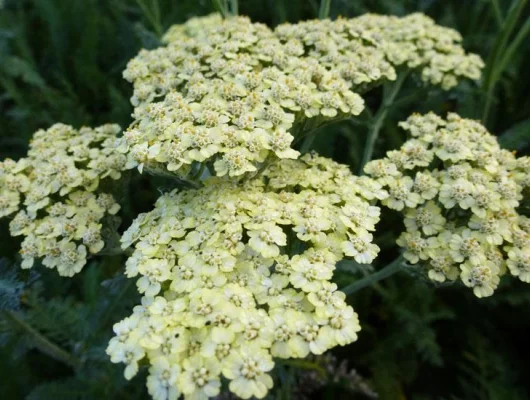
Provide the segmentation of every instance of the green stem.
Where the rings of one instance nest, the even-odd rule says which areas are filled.
[[[197,189],[203,187],[202,182],[200,182],[192,181],[190,176],[190,179],[179,177],[169,172],[167,172],[161,169],[151,169],[146,167],[144,170],[145,171],[152,175],[172,179],[180,183],[181,184],[189,186],[192,188]]]
[[[316,137],[317,133],[317,128],[313,130],[309,131],[305,136],[304,140],[300,148],[300,153],[303,154],[307,153],[310,150],[313,143]]]
[[[499,35],[489,56],[487,61],[483,84],[483,88],[486,93],[486,102],[483,110],[482,121],[486,125],[488,118],[492,103],[493,95],[496,84],[502,72],[501,67],[501,63],[497,61],[503,59],[505,55],[501,52],[506,48],[510,36],[514,30],[520,14],[526,4],[527,0],[514,0],[509,10]]]
[[[373,118],[370,131],[367,138],[366,142],[360,167],[359,174],[362,174],[364,166],[372,159],[374,148],[376,142],[380,131],[387,116],[390,107],[394,101],[398,94],[407,76],[407,73],[401,71],[398,75],[395,81],[390,84],[385,84],[383,94],[383,100],[377,112]]]
[[[494,16],[497,23],[499,27],[502,27],[503,21],[503,19],[501,11],[498,0],[490,0],[494,12]]]
[[[205,163],[201,163],[200,167],[197,172],[196,175],[195,173],[191,179],[191,181],[198,183],[200,183],[200,179],[204,172],[206,168],[206,164]]]
[[[158,38],[161,38],[163,34],[163,30],[160,18],[160,12],[158,2],[158,0],[153,0],[153,11],[145,4],[143,0],[135,0],[142,11],[145,17],[150,23],[157,34]]]
[[[162,37],[163,33],[163,28],[161,20],[161,16],[160,7],[158,0],[152,0],[153,6],[153,13],[152,13],[154,21],[156,21],[156,28],[155,28],[160,39]]]
[[[319,12],[319,19],[324,19],[328,18],[330,10],[331,0],[321,0]]]
[[[117,247],[106,250],[103,250],[94,255],[101,256],[110,256],[125,255],[129,257],[133,254],[133,250],[130,248],[123,249],[120,247]]]
[[[504,71],[518,48],[526,37],[530,31],[530,16],[518,31],[517,35],[511,42],[511,43],[506,50],[499,64],[498,71],[499,75]]]
[[[231,15],[236,16],[239,14],[238,1],[239,0],[232,0],[230,1],[231,7]]]
[[[220,12],[223,18],[227,18],[229,15],[227,8],[224,3],[220,0],[212,0],[212,2],[214,6],[215,9]]]
[[[261,176],[261,175],[272,163],[274,159],[272,156],[268,155],[265,159],[262,164],[256,172],[252,177],[251,179],[255,179]]]
[[[287,16],[286,5],[284,1],[285,0],[275,0],[275,10],[274,14],[276,18],[278,23],[283,23],[287,21]]]
[[[388,277],[396,273],[401,270],[404,265],[404,260],[401,255],[392,262],[376,272],[366,277],[356,281],[340,290],[347,295],[350,295],[362,289]]]
[[[295,369],[291,367],[285,366],[280,364],[278,367],[278,373],[281,383],[280,389],[276,397],[279,400],[292,400],[293,385]]]
[[[291,132],[294,138],[292,143],[291,144],[292,146],[296,145],[302,141],[305,137],[305,136],[310,130],[306,129],[306,128],[308,124],[308,119],[306,118],[301,118],[301,122],[298,122],[292,127]]]
[[[343,117],[341,118],[336,118],[325,120],[319,123],[318,120],[313,120],[305,119],[302,125],[300,125],[297,130],[296,128],[291,131],[295,139],[291,145],[296,145],[302,141],[299,151],[303,154],[309,151],[320,129],[329,125],[345,120],[350,120],[349,118]],[[309,120],[312,123],[308,123]]]
[[[53,358],[70,366],[73,368],[79,367],[80,361],[66,351],[50,341],[43,335],[28,324],[15,313],[11,311],[5,311],[4,313],[9,320],[27,333],[31,337],[33,345],[42,352]]]

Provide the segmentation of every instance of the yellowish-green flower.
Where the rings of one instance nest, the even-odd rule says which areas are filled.
[[[243,347],[236,351],[234,351],[227,357],[222,370],[224,376],[230,380],[229,390],[242,399],[247,399],[254,397],[260,399],[264,397],[273,386],[273,380],[267,373],[275,366],[270,355],[261,348],[249,346],[250,347]]]
[[[508,257],[507,264],[510,271],[513,275],[519,277],[520,280],[524,282],[530,283],[530,246],[526,246],[521,248],[513,248],[508,251]]]
[[[324,123],[360,114],[365,106],[360,94],[383,82],[396,80],[396,68],[418,70],[425,82],[449,89],[462,78],[478,79],[483,64],[478,56],[464,53],[459,34],[451,29],[440,27],[421,13],[401,18],[369,14],[355,19],[317,20],[281,25],[274,30],[243,17],[221,19],[215,15],[194,19],[185,24],[172,27],[164,37],[165,46],[150,51],[142,50],[127,66],[123,76],[134,85],[133,103],[135,121],[125,133],[120,149],[128,158],[127,167],[145,168],[154,173],[170,173],[189,177],[206,164],[210,175],[237,177],[258,171],[266,159],[296,159],[300,154],[291,148],[294,142]],[[426,151],[418,140],[405,150],[411,164],[426,166],[434,153]]]
[[[372,161],[366,165],[365,172],[374,178],[389,194],[382,204],[403,213],[406,232],[402,233],[397,243],[405,249],[404,256],[411,264],[422,264],[430,280],[441,282],[459,279],[467,286],[473,289],[475,295],[482,297],[491,295],[498,285],[500,278],[506,271],[526,282],[530,281],[528,270],[528,257],[530,225],[527,218],[517,213],[517,208],[528,193],[528,180],[529,164],[528,157],[516,158],[512,152],[501,149],[495,138],[478,122],[462,118],[452,113],[445,120],[430,112],[425,115],[414,114],[406,121],[399,124],[414,137],[397,150],[388,152],[386,158]]]
[[[149,370],[149,375],[147,379],[147,386],[149,394],[152,396],[153,400],[176,400],[180,397],[180,393],[176,390],[176,383],[180,370],[179,366],[171,363],[164,357],[159,357],[154,360]]]
[[[10,230],[11,236],[23,236],[21,255],[23,268],[32,268],[35,259],[42,259],[42,263],[49,268],[55,268],[61,276],[71,276],[79,272],[86,263],[88,254],[95,254],[101,251],[105,245],[102,235],[103,219],[116,214],[120,207],[111,195],[98,190],[101,180],[108,178],[118,180],[126,165],[126,156],[116,151],[119,129],[118,125],[104,125],[94,129],[84,127],[78,130],[63,124],[56,124],[47,130],[40,130],[34,134],[26,157],[16,162],[8,159],[0,163],[0,217],[11,216]]]
[[[407,229],[409,232],[420,231],[427,235],[433,235],[443,230],[446,220],[441,213],[441,209],[433,201],[429,201],[420,207],[408,209],[406,213],[404,222]]]
[[[497,268],[493,262],[486,260],[482,260],[481,262],[473,263],[467,261],[460,266],[461,272],[460,277],[465,285],[473,289],[474,294],[479,298],[484,297],[491,296],[498,285],[500,279]]]
[[[373,199],[374,193],[365,187],[370,180],[353,176],[347,167],[309,153],[298,160],[283,160],[268,167],[257,178],[237,183],[214,177],[206,180],[204,188],[166,193],[159,198],[153,211],[139,216],[122,236],[123,247],[135,246],[126,266],[126,274],[131,277],[140,276],[136,286],[143,295],[142,306],[135,308],[133,315],[114,326],[116,335],[110,342],[107,350],[113,362],[125,362],[127,377],[136,369],[137,355],[144,354],[151,365],[148,389],[155,396],[183,393],[186,398],[206,398],[218,394],[221,374],[230,380],[229,389],[241,398],[264,397],[273,385],[269,372],[274,365],[271,357],[300,358],[312,353],[321,354],[330,348],[355,342],[360,327],[357,316],[335,284],[330,282],[337,262],[350,256],[360,263],[370,263],[379,251],[370,234],[379,218],[379,209],[363,198],[362,193],[368,190]],[[180,371],[174,379],[167,363]]]

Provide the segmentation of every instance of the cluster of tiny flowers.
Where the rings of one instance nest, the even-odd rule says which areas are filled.
[[[477,297],[491,296],[499,283],[500,277],[507,271],[525,282],[530,282],[530,219],[517,213],[517,208],[524,197],[528,198],[530,183],[530,157],[516,158],[512,152],[500,148],[496,139],[478,122],[462,118],[455,114],[449,114],[446,120],[431,113],[424,115],[414,115],[400,125],[413,136],[399,150],[387,152],[387,157],[366,164],[365,171],[383,185],[389,195],[383,202],[387,207],[403,212],[406,230],[396,242],[405,249],[404,257],[411,263],[424,265],[431,280],[439,282],[460,278],[465,285],[471,288]]]
[[[354,85],[357,90],[364,90],[373,82],[381,80],[394,80],[396,76],[395,68],[400,66],[419,71],[424,82],[439,86],[447,90],[457,85],[459,79],[465,78],[479,80],[484,63],[477,54],[466,54],[461,45],[462,36],[455,30],[437,25],[432,19],[419,12],[402,17],[368,14],[352,19],[345,19],[303,22],[296,24],[281,24],[274,32],[284,41],[295,39],[304,43],[307,53],[329,68],[338,68],[342,77]]]
[[[134,122],[124,135],[121,151],[129,155],[128,166],[185,175],[190,173],[192,164],[205,163],[218,176],[236,177],[257,170],[267,157],[295,160],[300,154],[292,148],[293,142],[309,131],[328,121],[358,115],[364,109],[364,102],[359,93],[383,81],[396,79],[396,66],[419,69],[426,81],[448,88],[454,86],[461,77],[479,79],[482,63],[478,56],[465,54],[459,43],[460,38],[455,31],[435,25],[433,21],[419,13],[403,18],[368,15],[361,18],[317,21],[281,25],[274,31],[245,17],[238,17],[222,20],[217,15],[197,19],[170,29],[165,38],[167,45],[151,51],[143,50],[128,65],[123,77],[134,84]]]
[[[10,231],[12,236],[24,236],[21,251],[23,268],[32,268],[35,258],[41,258],[46,267],[57,269],[61,276],[71,276],[80,271],[86,263],[87,253],[97,253],[105,246],[101,236],[102,219],[107,215],[115,215],[120,208],[111,194],[95,192],[103,178],[119,179],[126,163],[126,157],[116,151],[117,139],[120,128],[116,125],[104,125],[94,129],[84,127],[78,130],[63,124],[56,124],[47,130],[40,130],[34,134],[27,156],[17,161],[9,159],[0,162],[0,217],[11,216]]]
[[[312,154],[297,160],[283,160],[264,170],[260,177],[238,184],[214,177],[207,180],[204,188],[166,194],[159,198],[153,211],[139,215],[122,237],[123,248],[134,245],[134,252],[126,264],[126,276],[141,276],[136,285],[143,295],[142,304],[134,309],[133,314],[114,326],[115,335],[107,349],[112,362],[126,364],[125,375],[128,380],[138,372],[138,362],[147,357],[150,366],[147,387],[154,400],[174,399],[183,394],[185,398],[194,399],[216,396],[220,392],[221,376],[229,380],[229,390],[241,398],[263,398],[274,383],[269,373],[274,365],[273,358],[297,358],[322,353],[335,346],[354,342],[360,329],[357,315],[345,301],[345,296],[331,280],[336,262],[349,256],[361,263],[370,263],[379,252],[370,234],[379,218],[380,210],[368,201],[385,198],[381,185],[366,177],[354,177],[346,167]]]

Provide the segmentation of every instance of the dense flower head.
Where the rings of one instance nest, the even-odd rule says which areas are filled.
[[[431,280],[441,282],[459,279],[479,297],[490,296],[500,282],[500,276],[508,272],[525,282],[530,282],[530,226],[528,218],[518,214],[517,208],[530,191],[530,159],[526,157],[516,158],[512,152],[500,148],[496,139],[478,122],[450,114],[444,119],[431,113],[423,115],[415,114],[400,124],[412,137],[398,150],[388,152],[386,158],[372,161],[366,165],[365,172],[378,180],[389,194],[382,204],[403,213],[406,230],[396,242],[405,249],[404,256],[411,264],[423,264]]]
[[[112,195],[96,190],[104,178],[119,179],[126,163],[126,157],[115,150],[120,129],[117,125],[104,125],[94,129],[84,127],[79,130],[65,124],[56,124],[47,130],[40,130],[34,134],[26,157],[16,161],[9,159],[0,162],[0,217],[11,217],[10,230],[11,236],[24,236],[21,252],[23,269],[32,267],[35,259],[40,257],[45,266],[57,269],[60,275],[71,276],[80,271],[86,262],[87,253],[98,253],[105,246],[101,236],[102,221],[105,216],[116,214],[119,208]]]
[[[125,133],[121,149],[129,158],[128,166],[184,175],[193,173],[192,166],[201,163],[206,164],[213,175],[234,177],[258,170],[267,157],[296,159],[300,154],[292,148],[293,143],[309,131],[326,122],[360,114],[365,103],[359,94],[384,81],[396,79],[396,67],[419,69],[425,81],[447,88],[454,86],[459,78],[479,79],[482,62],[476,55],[466,55],[459,43],[461,39],[455,31],[435,25],[431,19],[419,13],[403,18],[368,15],[360,18],[302,22],[298,24],[283,24],[273,30],[262,24],[252,23],[247,17],[237,17],[221,20],[217,15],[194,19],[188,23],[171,28],[165,37],[166,46],[149,51],[143,50],[128,65],[123,76],[134,84],[133,104],[135,121]]]
[[[432,19],[421,13],[414,13],[403,17],[369,14],[351,19],[325,20],[321,21],[317,20],[302,22],[295,24],[283,24],[276,28],[275,33],[286,42],[293,39],[302,41],[306,47],[306,53],[315,58],[328,67],[339,68],[342,76],[348,81],[353,81],[355,88],[364,83],[376,82],[381,79],[395,80],[395,69],[401,66],[420,71],[423,82],[449,89],[457,85],[459,78],[479,79],[484,63],[477,54],[466,54],[461,45],[462,36],[455,30],[437,25]]]
[[[125,377],[130,378],[136,374],[140,360],[147,356],[150,362],[148,389],[154,399],[176,398],[181,393],[187,398],[211,397],[219,393],[221,375],[230,380],[229,389],[241,398],[264,397],[273,384],[269,373],[274,365],[272,357],[287,358],[305,357],[310,353],[321,354],[329,348],[354,342],[360,328],[356,313],[346,304],[344,295],[331,280],[336,262],[348,256],[360,263],[370,263],[379,252],[370,234],[379,218],[379,208],[372,205],[367,199],[385,198],[381,186],[366,177],[354,177],[347,167],[309,153],[298,160],[283,160],[266,169],[259,177],[236,184],[215,177],[207,180],[204,188],[168,193],[159,198],[153,211],[138,216],[122,238],[123,248],[134,245],[134,252],[127,262],[126,273],[129,277],[141,276],[136,284],[144,297],[131,316],[115,325],[115,335],[107,349],[112,361],[126,363]]]

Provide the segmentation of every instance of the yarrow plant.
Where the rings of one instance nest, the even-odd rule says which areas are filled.
[[[528,195],[530,184],[530,157],[516,158],[513,153],[500,148],[496,139],[479,123],[450,113],[446,120],[430,113],[425,115],[414,115],[399,125],[413,136],[398,150],[390,151],[384,159],[371,161],[365,168],[365,172],[382,184],[389,195],[382,203],[388,207],[403,213],[406,230],[396,242],[405,249],[404,257],[411,263],[423,266],[428,272],[428,278],[438,282],[460,279],[479,297],[492,295],[502,275],[507,271],[525,282],[530,282],[530,219],[517,213],[517,209],[524,195]]]
[[[125,248],[133,244],[136,249],[127,262],[126,274],[131,277],[139,275],[138,288],[144,297],[132,315],[115,326],[116,335],[107,349],[112,361],[126,363],[126,377],[130,378],[138,371],[138,364],[145,355],[151,364],[148,381],[149,392],[156,399],[170,398],[181,392],[189,399],[219,394],[221,374],[230,380],[230,390],[241,398],[264,397],[273,382],[268,373],[274,366],[273,358],[302,358],[310,353],[320,354],[337,345],[345,345],[354,341],[360,328],[357,316],[331,279],[337,262],[346,256],[364,264],[372,262],[380,249],[372,242],[372,234],[379,217],[379,208],[371,205],[365,198],[375,199],[385,195],[377,185],[365,178],[354,177],[346,167],[315,155],[307,155],[297,161],[282,161],[266,169],[260,177],[240,185],[213,178],[202,189],[168,193],[159,199],[153,211],[141,215],[123,235],[122,242]]]
[[[282,24],[273,29],[244,17],[221,18],[217,13],[169,28],[159,49],[143,50],[129,62],[123,75],[133,86],[133,122],[122,135],[117,125],[75,129],[62,123],[35,133],[26,158],[0,162],[0,217],[10,217],[10,235],[22,237],[21,268],[31,268],[36,260],[68,277],[80,272],[90,256],[102,255],[110,245],[111,254],[127,254],[123,275],[134,279],[141,299],[129,316],[116,324],[106,351],[112,362],[125,364],[124,376],[131,380],[145,365],[148,371],[147,388],[153,399],[206,399],[219,395],[224,384],[238,398],[265,398],[273,386],[273,370],[278,361],[303,358],[354,342],[361,328],[357,314],[346,300],[352,285],[341,290],[333,280],[338,261],[359,267],[367,274],[380,249],[373,238],[381,211],[378,204],[401,213],[406,228],[397,241],[407,262],[437,282],[460,280],[480,298],[491,295],[506,272],[530,283],[530,220],[517,210],[529,193],[530,160],[501,149],[496,139],[479,123],[450,113],[445,119],[434,114],[414,115],[400,124],[413,137],[384,158],[369,162],[382,120],[405,77],[415,73],[419,82],[449,90],[463,79],[479,80],[483,63],[479,56],[463,51],[460,35],[419,13],[400,18],[370,14],[356,18]],[[381,85],[393,88],[375,116],[363,160],[365,176],[356,176],[345,166],[308,150],[317,129],[326,124],[358,116],[365,109],[364,94]],[[114,198],[124,171],[135,169],[168,178],[170,189],[163,189],[151,211],[138,214],[121,236],[116,230],[119,205]],[[108,224],[114,237],[121,237],[121,249],[116,249],[103,232]],[[373,281],[375,274],[353,284],[357,287]],[[390,265],[402,267],[401,258]]]
[[[56,268],[61,276],[71,276],[79,272],[86,263],[88,255],[98,253],[105,245],[101,233],[104,217],[116,214],[120,207],[111,194],[99,190],[101,181],[107,178],[114,180],[119,179],[126,163],[126,157],[116,151],[117,137],[121,130],[117,125],[105,125],[94,129],[88,128],[75,129],[63,124],[57,124],[46,130],[40,130],[34,134],[27,156],[17,161],[7,159],[0,163],[0,217],[11,217],[10,230],[11,236],[23,236],[21,268],[32,268],[35,259],[42,259],[42,263],[49,268]]]

